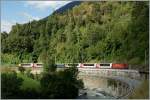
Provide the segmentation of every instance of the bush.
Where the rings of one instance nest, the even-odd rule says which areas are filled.
[[[4,54],[2,52],[1,56],[1,60],[2,64],[18,64],[20,61],[18,56],[14,54],[6,54],[8,53]]]
[[[1,76],[1,93],[2,99],[13,99],[21,97],[20,96],[20,90],[21,92],[20,88],[21,84],[22,86],[22,81],[24,81],[20,78],[18,78],[16,73],[14,72],[10,72],[8,73],[2,73]]]
[[[24,73],[25,69],[24,67],[18,67],[18,70],[22,73]]]
[[[34,79],[34,75],[31,73],[31,69],[27,70],[26,73],[27,77]]]
[[[42,78],[41,79],[41,83],[43,98],[44,98],[48,99],[46,98],[61,99],[59,98],[64,99],[68,99],[75,98],[79,95],[78,94],[79,89],[83,87],[83,82],[81,80],[77,80],[77,75],[78,71],[73,68],[68,68],[70,69],[66,69],[63,71],[52,73],[44,73]]]
[[[40,94],[37,90],[30,88],[28,88],[24,90],[21,90],[20,94],[20,98],[23,99],[36,99],[40,98]]]
[[[2,94],[2,99],[35,99],[40,97],[40,93],[34,88],[31,88],[21,89],[21,87],[23,83],[23,79],[19,77],[16,76],[18,75],[14,72],[10,72],[8,73],[2,73],[2,78],[1,76],[2,80],[2,85],[1,83],[2,87],[2,90],[1,88]]]

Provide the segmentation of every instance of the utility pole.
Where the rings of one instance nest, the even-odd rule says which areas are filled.
[[[146,49],[145,52],[145,67],[147,62],[146,61],[146,55],[147,57],[146,53]]]
[[[78,62],[80,62],[80,50],[79,37],[79,32],[77,35],[78,47],[78,51],[77,49],[78,53]]]
[[[56,54],[55,56],[55,65],[56,63]]]
[[[55,65],[56,63],[56,59],[57,61],[56,54],[57,56],[58,45],[55,50],[56,51],[55,58]]]
[[[104,55],[104,61],[103,61],[105,64],[105,52]]]

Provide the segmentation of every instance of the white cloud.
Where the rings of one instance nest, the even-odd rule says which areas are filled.
[[[1,20],[1,32],[7,31],[5,32],[9,33],[11,30],[12,26],[16,24],[16,23],[23,24],[33,20],[38,20],[41,18],[33,16],[25,12],[21,12],[23,13],[20,13],[21,17],[24,17],[25,20],[23,20],[20,22],[15,21]]]
[[[20,13],[20,15],[24,17],[26,17],[24,18],[28,21],[36,20],[39,20],[40,18],[36,16],[33,16],[25,12]]]
[[[26,2],[27,6],[32,6],[38,9],[39,9],[43,10],[50,7],[51,9],[55,10],[64,5],[72,1],[28,1]]]
[[[8,21],[4,20],[2,20],[1,23],[1,32],[5,31],[9,33],[12,27],[12,25],[16,24],[13,22]]]
[[[26,1],[25,4],[25,6],[31,6],[37,9],[38,10],[44,10],[48,8],[52,8],[50,9],[55,10],[68,3],[72,1]],[[12,26],[16,24],[18,22],[16,21],[11,21],[5,20],[1,20],[1,32],[5,31],[9,33],[11,30]],[[29,21],[35,20],[39,20],[40,18],[41,17],[33,16],[25,12],[22,13],[20,13],[21,16],[25,18],[25,20],[21,22],[18,23],[22,24],[25,23]]]
[[[16,24],[18,22],[16,21],[11,21],[5,20],[1,20],[1,32],[7,31],[5,32],[9,33],[11,30],[12,26]],[[19,24],[23,24],[27,22],[23,21],[21,22],[19,22]]]

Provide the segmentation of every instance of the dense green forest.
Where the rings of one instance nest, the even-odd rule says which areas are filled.
[[[148,66],[149,52],[149,3],[145,1],[145,2],[129,2],[123,1],[125,2],[114,1],[116,2],[108,1],[101,2],[83,2],[79,5],[72,8],[62,13],[55,13],[45,18],[38,21],[32,21],[25,24],[17,24],[13,26],[9,34],[5,32],[1,33],[1,48],[2,54],[1,58],[2,64],[17,64],[21,62],[31,62],[36,57],[38,62],[44,62],[47,57],[48,56],[56,62],[54,63],[83,62],[109,62],[128,63],[132,65],[145,65],[145,62]]]

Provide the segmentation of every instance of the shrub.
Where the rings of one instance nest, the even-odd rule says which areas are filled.
[[[24,73],[25,69],[24,67],[18,67],[18,70],[22,73]]]
[[[21,92],[20,88],[21,84],[22,86],[22,81],[24,81],[20,78],[18,78],[16,73],[14,72],[10,72],[8,73],[2,73],[1,76],[1,93],[2,99],[13,99],[21,97],[20,96],[20,90]]]
[[[43,98],[44,98],[48,99],[46,98],[61,99],[59,98],[64,99],[68,99],[75,98],[79,95],[78,94],[79,89],[83,87],[83,82],[81,80],[77,80],[77,75],[78,71],[73,68],[68,68],[70,69],[66,69],[63,71],[52,73],[44,73],[42,78],[41,79],[40,83],[41,83]]]

